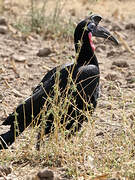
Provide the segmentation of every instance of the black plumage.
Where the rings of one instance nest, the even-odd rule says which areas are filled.
[[[53,127],[54,115],[53,113],[48,113],[52,106],[49,98],[53,99],[55,95],[56,85],[58,85],[60,95],[59,97],[63,99],[63,102],[67,92],[71,100],[70,104],[68,105],[68,109],[66,113],[61,112],[62,114],[60,122],[63,124],[66,118],[66,129],[70,129],[74,126],[74,131],[78,130],[81,126],[84,120],[87,120],[86,116],[80,111],[87,111],[85,110],[93,111],[97,104],[97,99],[99,95],[99,84],[100,74],[98,62],[94,52],[94,46],[91,38],[94,36],[105,38],[113,41],[118,44],[117,40],[106,30],[102,27],[98,25],[102,18],[98,15],[92,15],[79,23],[76,28],[74,35],[74,40],[76,55],[75,63],[68,64],[57,67],[48,72],[44,77],[39,85],[35,89],[32,95],[16,108],[16,111],[8,116],[3,123],[3,125],[10,125],[10,130],[5,133],[0,135],[1,141],[0,149],[6,148],[13,143],[18,135],[23,132],[25,128],[29,126],[31,123],[35,124],[39,124],[42,119],[42,113],[45,114],[46,119],[45,128],[45,134],[48,134]],[[58,103],[60,102],[58,97]]]

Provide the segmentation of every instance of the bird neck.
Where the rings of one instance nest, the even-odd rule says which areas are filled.
[[[85,65],[88,64],[86,65],[92,64],[97,66],[98,67],[99,67],[98,62],[98,61],[94,52],[90,46],[89,42],[87,43],[86,41],[83,45],[82,43],[82,47],[81,45],[80,47],[75,45],[76,51],[76,60],[77,64],[84,65]]]

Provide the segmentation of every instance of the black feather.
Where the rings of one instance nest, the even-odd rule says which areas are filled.
[[[93,108],[95,108],[97,104],[97,100],[99,92],[99,68],[97,59],[90,45],[88,37],[88,32],[84,30],[85,27],[88,21],[84,20],[79,23],[75,29],[74,38],[76,52],[78,55],[75,63],[64,65],[53,69],[46,74],[39,85],[35,89],[30,97],[25,100],[23,104],[21,104],[16,108],[16,112],[10,114],[7,118],[3,123],[3,125],[11,125],[10,129],[7,133],[1,134],[1,142],[0,149],[7,148],[7,145],[11,145],[15,140],[15,136],[16,137],[25,130],[25,128],[29,126],[32,122],[34,120],[33,124],[40,123],[41,118],[39,114],[47,100],[48,95],[53,98],[55,92],[54,89],[55,84],[58,71],[59,75],[59,88],[61,93],[65,91],[67,87],[69,77],[72,73],[72,78],[73,82],[76,86],[77,91],[71,93],[72,98],[75,99],[76,105],[76,109],[74,109],[74,106],[70,105],[68,111],[66,119],[67,122],[66,129],[70,129],[75,122],[75,118],[78,117],[78,124],[75,128],[75,131],[79,130],[84,120],[87,120],[86,116],[80,113],[80,110],[84,110],[89,109],[91,112],[92,108],[87,104],[93,104]],[[48,120],[45,127],[45,134],[49,133],[53,125],[53,116],[52,114],[48,116]],[[47,114],[48,109],[44,109],[44,113]],[[79,47],[79,42],[82,41],[81,47]],[[39,115],[38,122],[36,120]],[[63,119],[61,119],[61,123],[63,123]],[[17,129],[14,135],[15,129]]]

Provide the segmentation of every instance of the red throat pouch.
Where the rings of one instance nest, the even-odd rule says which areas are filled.
[[[90,45],[93,51],[95,51],[95,46],[92,40],[92,33],[90,31],[88,34]]]

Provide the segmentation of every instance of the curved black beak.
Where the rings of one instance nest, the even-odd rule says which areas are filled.
[[[108,39],[112,41],[117,45],[119,44],[119,43],[116,38],[112,35],[111,35],[109,31],[108,31],[103,27],[99,26],[95,26],[97,27],[93,29],[92,35],[98,37],[105,38],[103,39]]]

